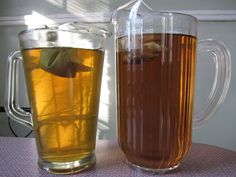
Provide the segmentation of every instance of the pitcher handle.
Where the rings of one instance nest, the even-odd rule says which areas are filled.
[[[214,62],[215,66],[215,75],[212,89],[205,103],[204,103],[200,106],[200,110],[194,114],[193,121],[194,128],[200,126],[213,115],[220,105],[224,100],[228,91],[231,75],[231,62],[230,53],[222,42],[217,41],[210,39],[206,39],[208,40],[203,40],[199,41],[198,48],[198,52],[209,52],[213,56],[212,58]]]
[[[6,82],[5,95],[4,106],[7,114],[11,119],[28,127],[29,127],[31,130],[33,125],[32,121],[32,117],[30,113],[23,110],[19,105],[18,98],[19,92],[18,83],[19,63],[19,61],[22,61],[21,53],[20,51],[16,51],[9,54],[11,55],[8,56],[7,65],[7,75]]]

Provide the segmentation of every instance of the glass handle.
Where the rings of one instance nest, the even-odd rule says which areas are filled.
[[[21,61],[22,60],[21,53],[20,51],[14,51],[16,52],[12,52],[8,57],[7,66],[7,76],[6,81],[5,96],[4,105],[6,112],[9,117],[17,122],[22,124],[32,129],[33,124],[32,123],[31,113],[25,111],[21,108],[20,108],[18,100],[19,90],[18,85],[19,61]]]
[[[223,43],[210,39],[205,40],[199,41],[198,48],[198,52],[209,52],[213,56],[212,58],[214,62],[215,66],[215,75],[212,89],[205,103],[200,106],[200,110],[194,114],[193,121],[193,125],[196,127],[200,126],[213,115],[219,106],[224,100],[226,96],[229,86],[231,75],[231,60],[229,51],[227,49]]]

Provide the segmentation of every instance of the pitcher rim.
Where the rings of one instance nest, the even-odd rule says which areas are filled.
[[[26,34],[36,31],[59,31],[75,33],[89,34],[96,35],[106,38],[112,35],[112,32],[106,29],[94,26],[95,23],[87,23],[73,22],[69,22],[67,23],[59,24],[51,26],[45,25],[40,26],[36,28],[28,29],[26,29],[18,33],[18,37],[19,37]],[[82,27],[84,27],[84,29],[74,28],[76,29],[62,29],[57,27],[59,27],[67,24],[74,24],[81,28]]]
[[[180,12],[176,11],[150,11],[152,12],[150,12],[144,13],[146,12],[142,13],[149,16],[154,16],[152,17],[159,16],[167,15],[170,16],[181,16],[186,18],[186,17],[190,18],[195,22],[197,23],[198,21],[197,17],[194,16],[190,14]],[[120,11],[115,11],[112,13],[111,22],[114,17],[115,15],[116,17],[116,13],[123,12],[128,12],[129,14],[130,10],[118,10]]]

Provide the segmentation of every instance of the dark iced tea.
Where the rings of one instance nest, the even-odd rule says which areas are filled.
[[[165,169],[172,168],[178,165],[183,157],[189,150],[191,139],[194,88],[195,72],[196,44],[197,40],[194,36],[179,34],[145,34],[142,38],[138,35],[134,38],[130,39],[123,37],[117,39],[117,73],[118,113],[118,125],[119,143],[129,162],[139,166],[155,169]]]

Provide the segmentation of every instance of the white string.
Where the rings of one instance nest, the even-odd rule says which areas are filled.
[[[141,3],[142,3],[142,0],[138,0],[133,6],[130,11],[129,18],[130,19],[135,19],[137,17],[138,11],[139,8]]]
[[[142,2],[146,8],[147,7],[150,11],[153,11],[153,9],[147,5],[143,0]]]
[[[131,1],[117,8],[116,11],[118,11],[124,9],[125,9],[138,0],[134,0],[132,1]]]

